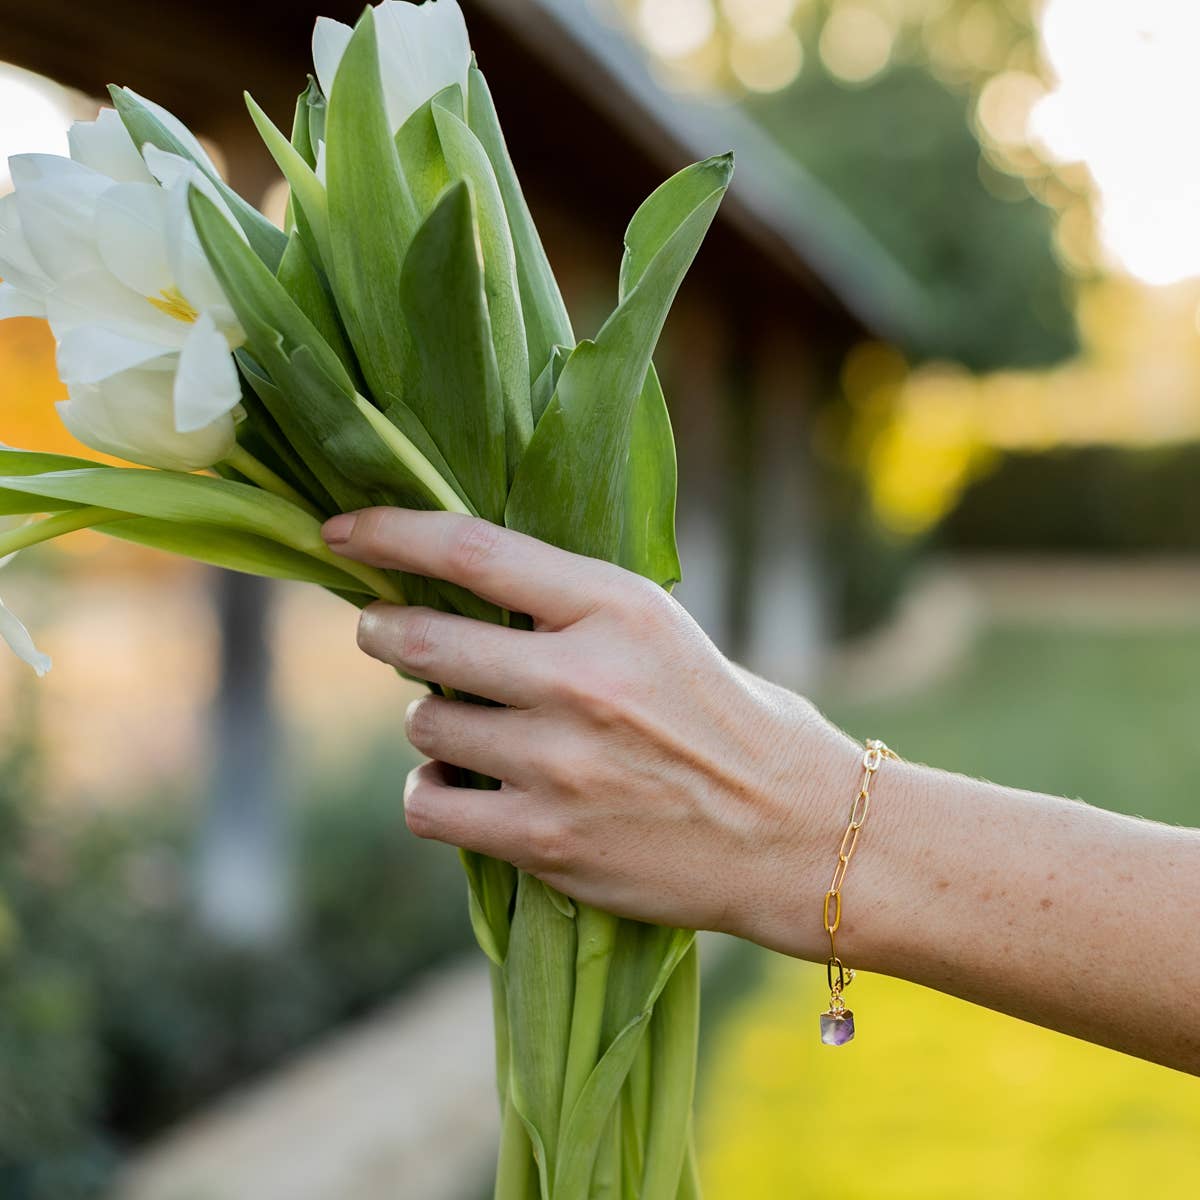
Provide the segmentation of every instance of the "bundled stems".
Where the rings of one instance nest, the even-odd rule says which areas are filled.
[[[617,934],[618,918],[588,905],[578,905],[576,918],[577,936],[574,995],[570,1037],[563,1089],[560,1128],[565,1129],[599,1055],[609,970]]]

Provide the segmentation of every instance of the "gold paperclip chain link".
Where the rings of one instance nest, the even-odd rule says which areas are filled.
[[[878,739],[868,739],[862,759],[863,774],[861,783],[852,805],[847,826],[839,846],[837,861],[829,888],[824,897],[823,923],[830,940],[830,955],[827,961],[827,974],[831,995],[830,1012],[838,1015],[846,1009],[842,994],[854,977],[854,971],[845,967],[837,953],[836,933],[840,926],[842,913],[841,889],[849,863],[857,846],[859,835],[869,811],[872,785],[884,759],[899,759],[897,755]]]

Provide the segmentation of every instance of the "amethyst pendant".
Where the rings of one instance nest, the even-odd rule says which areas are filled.
[[[823,1044],[834,1046],[843,1045],[853,1039],[855,1032],[854,1020],[852,1011],[845,1009],[839,1013],[828,1011],[820,1015],[820,1022],[821,1040]]]

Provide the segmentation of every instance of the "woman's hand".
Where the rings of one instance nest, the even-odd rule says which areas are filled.
[[[807,867],[825,874],[840,832],[839,821],[852,793],[860,751],[801,698],[745,673],[726,659],[678,603],[656,585],[611,564],[565,552],[485,521],[442,513],[380,508],[336,518],[324,527],[332,548],[365,563],[446,579],[536,621],[533,632],[506,628],[423,608],[373,604],[362,613],[358,643],[370,655],[422,678],[497,701],[501,709],[428,695],[410,705],[405,726],[412,744],[433,760],[411,773],[404,796],[411,831],[512,862],[577,899],[635,918],[671,925],[725,930],[797,952],[819,953],[822,930],[813,915],[825,885]],[[499,792],[452,786],[441,763],[465,768],[503,781]],[[820,830],[820,867],[812,844]]]
[[[405,808],[413,831],[509,860],[572,896],[618,913],[660,923],[733,932],[800,957],[822,959],[829,953],[820,910],[862,768],[861,751],[800,698],[742,672],[722,656],[675,601],[639,577],[479,520],[438,513],[375,509],[332,519],[324,529],[333,548],[364,562],[450,580],[536,620],[535,631],[519,631],[421,609],[374,605],[363,612],[359,642],[368,653],[422,677],[501,702],[501,709],[430,697],[414,702],[407,719],[411,740],[432,758],[502,779],[499,792],[453,787],[435,763],[410,775]],[[837,947],[850,965],[897,975],[1078,1036],[1200,1074],[1200,833],[1117,815],[1074,802],[889,760],[872,790],[871,814],[849,876]]]

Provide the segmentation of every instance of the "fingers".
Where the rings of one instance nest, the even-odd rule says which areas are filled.
[[[525,806],[504,790],[489,790],[455,787],[448,784],[444,764],[429,761],[409,773],[404,794],[405,818],[410,830],[417,836],[441,841],[507,861],[533,866],[530,856],[529,815]]]
[[[524,733],[513,710],[489,707],[432,696],[423,696],[409,704],[405,719],[405,731],[412,745],[430,758],[504,781],[513,781],[519,773],[521,758],[526,754]]]
[[[463,585],[481,597],[510,610],[530,614],[544,624],[562,628],[592,611],[627,573],[609,563],[564,551],[544,542],[481,519],[451,513],[392,508],[373,508],[334,517],[323,526],[323,534],[333,551],[378,567],[398,569]]]
[[[358,629],[358,645],[369,655],[421,678],[509,705],[531,708],[545,698],[551,684],[554,642],[551,635],[502,627],[422,607],[409,607],[374,603],[361,612]]]

